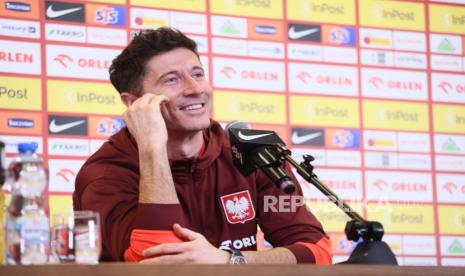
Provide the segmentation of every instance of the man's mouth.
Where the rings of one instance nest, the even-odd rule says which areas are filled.
[[[180,109],[184,111],[188,111],[200,109],[204,107],[206,105],[203,103],[195,103],[197,104],[192,104],[184,106],[183,105]]]

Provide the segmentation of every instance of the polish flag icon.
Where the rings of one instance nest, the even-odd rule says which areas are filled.
[[[254,207],[252,203],[250,195],[248,189],[243,191],[223,196],[221,198],[226,217],[229,223],[234,224],[240,223],[244,223],[249,220],[255,219],[255,212]]]

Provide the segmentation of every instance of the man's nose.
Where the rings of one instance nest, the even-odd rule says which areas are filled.
[[[198,94],[203,92],[202,87],[198,80],[191,76],[187,76],[186,78],[184,92],[185,95]]]

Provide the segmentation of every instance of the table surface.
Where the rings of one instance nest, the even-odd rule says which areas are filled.
[[[31,266],[0,266],[0,276],[19,276],[43,275],[52,276],[91,276],[95,275],[136,276],[179,275],[187,275],[191,276],[208,275],[229,275],[240,276],[251,275],[255,276],[282,275],[312,275],[316,274],[333,275],[422,275],[456,275],[465,276],[465,267],[437,267],[415,266],[391,266],[369,265],[338,265],[328,266],[306,265],[194,265],[151,265],[116,263],[105,263],[97,265],[79,265],[73,264],[53,265]]]

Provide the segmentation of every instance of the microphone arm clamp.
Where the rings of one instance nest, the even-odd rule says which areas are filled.
[[[363,241],[359,242],[346,262],[342,262],[348,264],[388,264],[397,265],[397,261],[392,251],[386,243],[381,240],[384,234],[384,229],[381,223],[376,221],[367,221],[354,210],[349,205],[322,182],[318,178],[314,172],[314,167],[311,163],[315,158],[310,155],[303,155],[304,161],[299,164],[292,158],[291,153],[283,144],[276,144],[274,149],[281,160],[287,160],[305,180],[315,186],[321,192],[332,202],[342,210],[351,220],[346,223],[345,232],[347,239],[356,242],[362,239]]]

